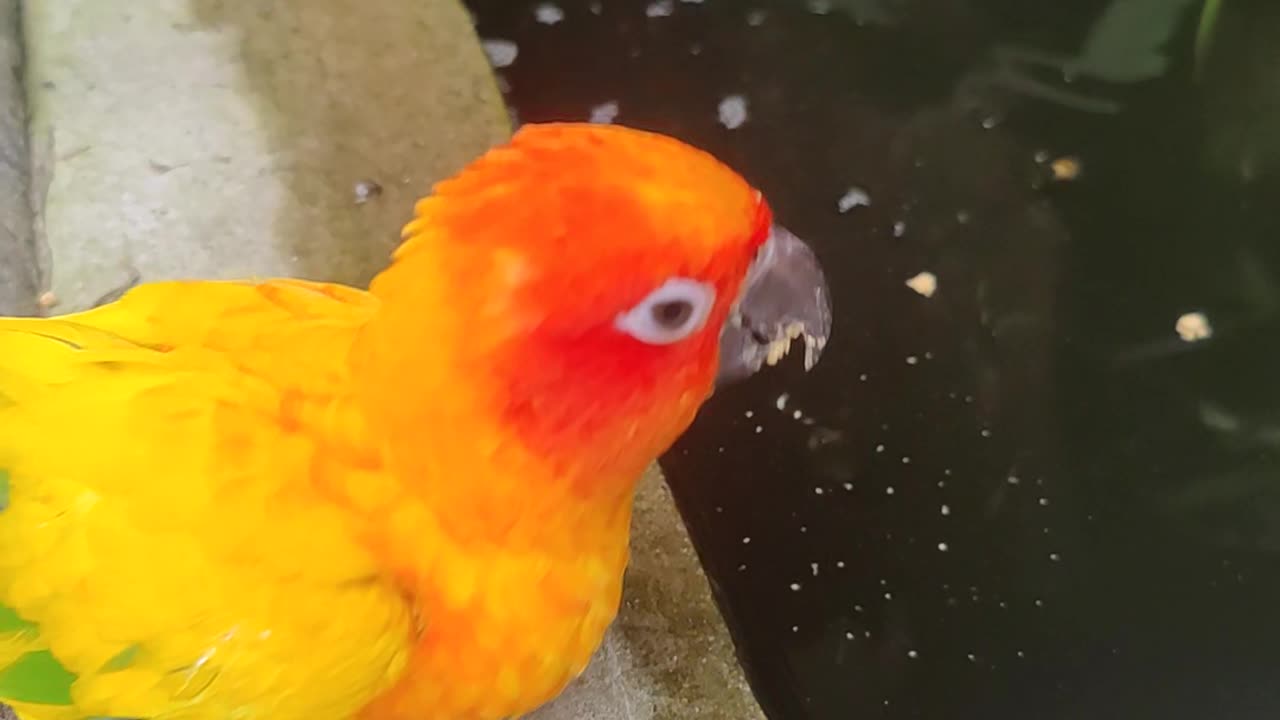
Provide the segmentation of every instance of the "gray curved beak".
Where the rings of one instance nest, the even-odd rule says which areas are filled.
[[[829,289],[817,257],[805,243],[784,228],[775,225],[749,271],[738,300],[733,307],[720,339],[720,363],[716,384],[720,385],[749,377],[766,365],[774,365],[788,353],[795,341],[803,341],[805,369],[809,370],[816,364],[829,338],[832,319]]]

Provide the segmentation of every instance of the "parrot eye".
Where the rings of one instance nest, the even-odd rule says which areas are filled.
[[[617,317],[615,324],[617,328],[646,344],[661,345],[675,343],[700,330],[705,323],[714,303],[716,291],[710,285],[685,278],[672,278],[656,289],[635,306]]]

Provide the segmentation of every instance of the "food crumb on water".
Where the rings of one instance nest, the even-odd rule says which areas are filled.
[[[870,206],[871,202],[869,194],[863,189],[856,186],[852,186],[841,196],[837,202],[837,208],[840,213],[846,213],[857,207],[863,207]]]
[[[748,106],[746,98],[741,94],[728,95],[720,101],[718,108],[718,117],[721,124],[730,130],[740,128],[748,119]]]
[[[938,283],[937,277],[931,272],[925,270],[906,280],[905,285],[925,298],[929,298],[933,296],[936,291]]]
[[[1181,315],[1175,323],[1175,330],[1182,340],[1188,342],[1194,342],[1207,339],[1212,336],[1213,331],[1207,317],[1202,312],[1192,312]]]

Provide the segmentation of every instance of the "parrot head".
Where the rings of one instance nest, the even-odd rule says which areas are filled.
[[[511,446],[553,468],[550,478],[635,476],[679,436],[717,385],[735,381],[779,360],[793,341],[803,345],[806,367],[816,362],[832,327],[829,295],[818,260],[805,244],[777,224],[761,192],[712,156],[669,137],[621,127],[583,124],[525,124],[507,144],[490,150],[419,203],[392,264],[370,287],[383,306],[368,338],[371,371],[396,381],[379,383],[382,396],[369,398],[379,415],[396,417],[386,428],[414,427],[421,435],[401,440],[412,447],[430,434],[434,446],[500,453]]]

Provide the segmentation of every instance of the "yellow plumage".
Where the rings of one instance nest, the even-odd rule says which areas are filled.
[[[172,283],[138,288],[124,302],[60,321],[0,320],[0,467],[9,469],[9,506],[0,516],[0,602],[39,626],[40,637],[68,670],[81,676],[73,690],[78,711],[91,716],[189,718],[346,718],[391,681],[407,655],[412,619],[400,594],[385,579],[367,551],[353,542],[352,517],[321,497],[322,485],[297,482],[316,473],[344,473],[343,433],[360,429],[325,426],[326,415],[337,416],[345,364],[342,340],[366,319],[373,301],[363,294],[299,281],[263,286],[229,283]],[[100,672],[114,656],[134,652],[127,669]],[[19,642],[0,643],[0,653],[26,651]],[[159,311],[181,305],[182,315]],[[315,353],[298,343],[316,343]]]

